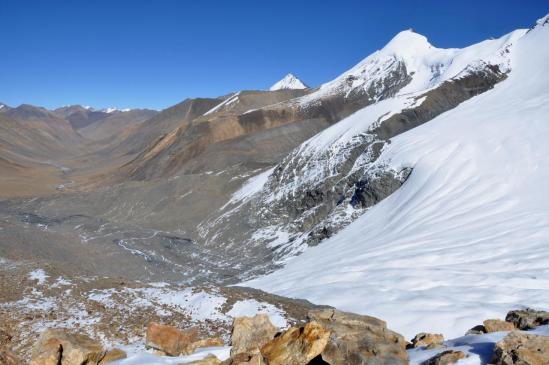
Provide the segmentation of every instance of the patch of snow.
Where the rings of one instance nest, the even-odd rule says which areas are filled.
[[[290,73],[289,73],[282,79],[271,86],[269,90],[272,91],[287,89],[304,89],[308,88],[301,80],[294,75]]]
[[[286,320],[282,311],[275,306],[269,303],[265,303],[259,302],[254,299],[249,299],[245,300],[242,300],[235,303],[229,312],[225,313],[233,318],[237,317],[244,316],[252,317],[258,314],[264,313],[268,315],[271,322],[277,327],[281,329],[285,328],[289,325]]]
[[[36,280],[38,281],[38,285],[42,285],[46,282],[49,275],[47,275],[43,269],[38,269],[31,271],[29,274],[29,279],[32,280]]]
[[[241,92],[237,92],[232,95],[219,104],[214,107],[203,114],[205,116],[215,112],[224,106],[227,106],[232,104],[238,101],[238,97],[240,93]]]
[[[257,175],[252,177],[245,182],[240,189],[235,192],[232,196],[228,204],[232,204],[241,201],[245,201],[255,194],[261,191],[264,186],[268,180],[269,176],[271,175],[275,168],[271,168]]]
[[[485,334],[465,336],[443,342],[446,347],[435,349],[416,348],[408,350],[410,365],[420,365],[425,361],[442,352],[449,350],[461,351],[466,354],[466,358],[459,361],[455,364],[462,365],[485,365],[489,364],[493,355],[493,351],[495,344],[504,338],[510,332],[497,332]],[[549,336],[549,326],[541,326],[533,330],[524,333],[535,334],[545,336]]]
[[[118,346],[128,353],[128,358],[110,363],[113,365],[141,365],[145,364],[150,365],[173,365],[182,364],[203,359],[210,354],[214,355],[220,360],[224,361],[230,357],[230,347],[227,346],[223,347],[212,347],[199,349],[193,354],[186,356],[171,357],[169,356],[160,356],[152,353],[152,351],[140,351],[130,346]]]

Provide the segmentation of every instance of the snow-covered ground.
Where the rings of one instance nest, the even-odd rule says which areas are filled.
[[[422,126],[394,138],[378,161],[396,168],[413,167],[413,173],[401,188],[335,236],[293,259],[280,271],[244,284],[287,296],[305,298],[317,303],[333,305],[341,309],[373,315],[387,320],[389,327],[409,337],[421,331],[440,332],[451,338],[463,335],[467,329],[487,318],[504,316],[509,309],[525,306],[546,308],[549,301],[549,195],[547,188],[549,177],[549,25],[546,17],[533,29],[517,40],[509,56],[511,71],[508,78],[492,90],[471,99]]]

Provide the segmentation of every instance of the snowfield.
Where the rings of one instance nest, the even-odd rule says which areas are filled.
[[[410,337],[421,331],[442,332],[448,339],[462,336],[466,330],[488,318],[503,317],[508,310],[524,306],[547,309],[549,296],[549,75],[549,25],[546,16],[537,26],[520,37],[513,33],[513,48],[508,57],[511,71],[508,78],[489,91],[473,98],[427,123],[394,138],[378,161],[396,168],[413,167],[413,173],[401,188],[333,237],[290,260],[284,268],[272,274],[243,284],[286,296],[304,298],[319,304],[329,304],[341,309],[375,316],[386,320],[390,328]],[[355,115],[352,129],[361,130],[355,123],[371,124],[371,120],[358,121]],[[366,115],[368,108],[377,108],[375,104],[356,113]],[[315,140],[324,141],[321,133]]]

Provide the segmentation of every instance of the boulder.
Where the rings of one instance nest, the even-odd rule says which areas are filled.
[[[279,330],[272,324],[267,314],[258,314],[253,317],[238,317],[234,319],[231,337],[231,343],[232,347],[231,352],[231,356],[240,353],[258,353],[261,348],[268,342],[272,340]]]
[[[286,331],[263,346],[260,353],[266,358],[269,365],[305,365],[321,354],[329,341],[330,331],[325,328],[317,322],[312,321],[302,326],[291,327]]]
[[[494,355],[491,363],[494,365],[545,365],[549,364],[549,337],[538,335],[522,333],[517,331],[513,331],[502,340],[497,343],[494,350]]]
[[[483,325],[485,329],[486,333],[498,332],[505,331],[511,331],[515,329],[515,325],[511,322],[507,322],[499,319],[488,319],[483,322]]]
[[[476,335],[485,334],[486,332],[486,330],[484,326],[482,325],[478,325],[468,330],[465,334],[466,335]]]
[[[42,333],[33,348],[31,356],[31,365],[47,365],[51,364],[58,365],[98,365],[106,353],[100,343],[82,334],[68,332],[66,329],[48,329]]]
[[[514,323],[515,327],[522,330],[526,330],[535,328],[541,325],[545,325],[549,324],[549,312],[545,311],[539,311],[531,309],[527,309],[523,310],[515,310],[508,312],[505,321]]]
[[[222,339],[218,338],[206,338],[208,339],[204,339],[193,342],[187,346],[182,350],[182,354],[187,355],[194,353],[198,348],[211,347],[217,347],[224,346],[224,343]]]
[[[444,338],[442,334],[424,333],[418,333],[411,341],[411,345],[408,347],[414,348],[421,347],[425,347],[429,349],[435,348],[443,346]]]
[[[308,317],[331,332],[329,340],[321,354],[322,360],[332,365],[343,364],[347,365],[362,364],[384,364],[399,365],[408,363],[408,355],[406,351],[406,342],[404,337],[388,329],[385,322],[373,317],[344,312],[333,309],[310,310]]]
[[[222,363],[224,365],[265,365],[263,357],[260,353],[249,354],[243,353],[238,353]]]
[[[103,358],[100,362],[101,365],[127,358],[127,356],[126,352],[120,349],[116,348],[115,348],[106,352],[105,356]]]
[[[457,361],[466,357],[465,353],[461,351],[449,350],[442,352],[427,360],[420,365],[447,365],[456,363]]]
[[[14,353],[6,348],[4,348],[0,347],[0,364],[3,365],[23,365],[26,363]]]
[[[221,361],[215,356],[211,354],[209,354],[203,359],[182,363],[178,365],[217,365],[221,364]]]
[[[198,341],[198,327],[192,327],[184,331],[182,331],[172,326],[160,324],[154,322],[148,323],[146,334],[146,347],[161,351],[162,352],[169,356],[178,356],[183,353],[187,353],[189,346],[194,342]]]

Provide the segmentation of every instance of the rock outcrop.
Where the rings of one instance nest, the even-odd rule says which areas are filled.
[[[406,350],[406,342],[404,337],[388,329],[385,322],[373,317],[344,312],[333,309],[323,309],[309,311],[309,318],[331,332],[328,343],[321,352],[322,360],[332,365],[386,364],[399,365],[408,364],[408,356]]]
[[[231,356],[240,353],[258,353],[263,346],[274,338],[278,330],[271,322],[267,314],[258,314],[253,317],[238,317],[234,319],[231,337]]]
[[[506,321],[514,323],[515,327],[522,330],[527,330],[535,328],[541,325],[545,325],[549,324],[549,312],[545,311],[540,311],[528,308],[523,310],[515,310],[508,312],[506,317]]]
[[[531,334],[522,333],[517,331],[513,331],[502,340],[496,344],[494,351],[494,355],[491,363],[495,365],[545,365],[549,364],[549,337]]]
[[[48,329],[41,334],[33,349],[32,356],[31,365],[98,365],[105,356],[106,352],[101,345],[101,344],[84,335],[76,333],[71,333],[64,329]]]
[[[323,352],[330,339],[330,331],[318,323],[313,321],[301,326],[292,327],[265,345],[261,350],[262,355],[266,358],[269,365],[307,365]]]
[[[120,349],[116,348],[115,348],[106,352],[105,356],[103,358],[100,362],[100,365],[106,364],[126,358],[127,356],[126,352]]]
[[[511,331],[515,329],[515,327],[513,323],[504,321],[499,319],[488,319],[483,322],[483,325],[486,333],[498,332],[505,331]]]
[[[233,356],[222,363],[224,365],[266,365],[262,355],[260,353],[250,354],[242,353],[236,354],[238,355]]]
[[[146,346],[162,352],[169,356],[177,356],[188,351],[187,348],[193,343],[199,340],[198,335],[198,327],[192,327],[184,331],[182,331],[172,326],[160,324],[152,322],[147,326],[146,339]]]
[[[461,351],[449,350],[442,352],[427,360],[420,365],[448,365],[453,364],[462,359],[466,357],[465,353]]]
[[[421,347],[434,348],[443,346],[444,338],[442,334],[423,333],[419,333],[412,339],[410,347],[413,348]]]
[[[24,365],[25,363],[22,359],[10,350],[3,348],[0,347],[0,364],[3,365]]]

